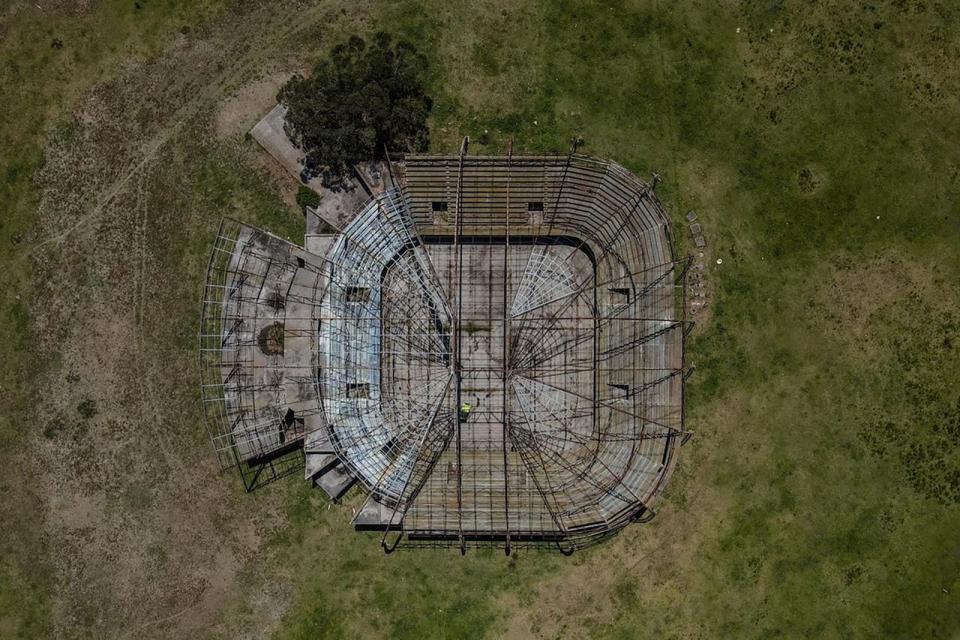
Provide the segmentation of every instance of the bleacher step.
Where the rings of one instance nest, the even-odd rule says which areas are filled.
[[[357,480],[351,475],[337,462],[333,467],[314,477],[314,484],[324,490],[331,499],[336,502],[351,488]]]
[[[310,480],[316,478],[321,475],[330,470],[339,463],[336,455],[332,453],[317,453],[309,451],[305,453],[305,479]]]

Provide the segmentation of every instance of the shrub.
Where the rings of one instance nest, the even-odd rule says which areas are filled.
[[[89,398],[81,401],[77,406],[77,411],[83,419],[88,420],[96,416],[98,412],[95,401]]]
[[[259,332],[258,339],[258,344],[260,349],[263,354],[271,356],[282,355],[284,351],[284,325],[277,323],[265,327]]]
[[[300,184],[296,196],[296,203],[302,208],[308,207],[315,208],[319,205],[321,199],[320,195],[308,187]]]

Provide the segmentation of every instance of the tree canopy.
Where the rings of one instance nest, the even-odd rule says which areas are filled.
[[[428,146],[427,118],[432,108],[432,100],[425,92],[424,77],[427,59],[411,45],[402,41],[394,42],[387,33],[377,33],[369,44],[357,35],[333,48],[307,78],[297,74],[281,88],[277,100],[287,108],[285,127],[287,133],[305,154],[306,178],[321,175],[326,184],[335,183],[358,162],[382,158],[385,148],[423,152]]]

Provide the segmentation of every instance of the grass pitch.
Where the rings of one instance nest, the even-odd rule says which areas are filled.
[[[675,2],[454,3],[106,2],[72,5],[0,2],[0,370],[0,522],[0,636],[7,637],[539,637],[955,637],[960,630],[960,159],[954,132],[960,129],[960,15],[952,2]],[[659,190],[691,252],[681,216],[693,207],[706,230],[710,305],[690,344],[689,427],[696,432],[653,522],[567,560],[555,555],[433,552],[382,556],[374,541],[352,532],[347,524],[360,494],[334,507],[297,479],[245,496],[234,478],[215,475],[201,424],[194,347],[205,254],[220,215],[231,215],[296,239],[302,228],[294,203],[296,187],[243,136],[286,73],[308,66],[340,37],[379,29],[413,40],[434,63],[432,147],[448,153],[467,134],[478,151],[500,151],[512,135],[518,151],[566,150],[573,135],[584,137],[586,153],[613,158],[642,175],[656,168],[665,178]]]

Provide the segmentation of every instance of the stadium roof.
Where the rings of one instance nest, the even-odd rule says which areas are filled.
[[[356,482],[368,495],[353,522],[358,529],[380,531],[385,550],[400,544],[487,545],[552,544],[566,552],[604,538],[635,520],[652,516],[651,506],[671,473],[682,440],[685,316],[684,291],[685,261],[676,261],[669,220],[653,187],[615,163],[582,156],[473,156],[461,155],[410,156],[392,166],[388,189],[374,195],[320,255],[240,223],[224,221],[210,262],[201,335],[201,365],[209,428],[223,466],[239,466],[249,488],[299,469],[336,499]]]

